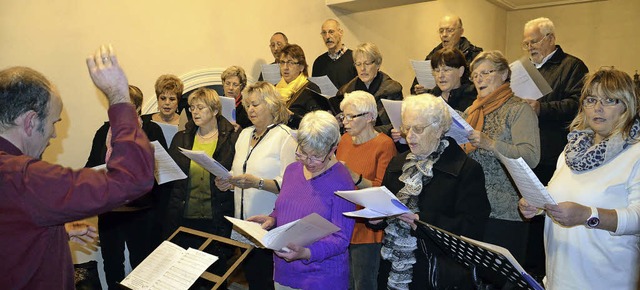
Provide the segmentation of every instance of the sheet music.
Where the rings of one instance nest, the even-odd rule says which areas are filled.
[[[338,92],[338,88],[334,85],[328,77],[329,76],[323,75],[325,76],[313,77],[309,77],[308,80],[316,84],[320,88],[320,92],[315,92],[320,94],[326,98],[330,98],[336,96]]]
[[[431,62],[430,60],[421,61],[419,60],[410,60],[411,65],[415,73],[418,83],[427,89],[435,88],[436,84],[435,79],[432,73]]]
[[[517,159],[511,159],[498,154],[498,157],[508,170],[510,175],[518,188],[519,191],[529,204],[539,208],[544,208],[544,204],[557,204],[553,199],[549,193],[536,176],[531,169],[521,157]]]
[[[359,190],[341,191],[336,191],[335,194],[349,201],[362,206],[366,209],[351,212],[343,213],[344,215],[353,217],[374,218],[378,218],[398,215],[410,212],[408,208],[398,200],[396,196],[392,193],[384,186],[380,187],[373,187]]]
[[[400,131],[402,124],[401,112],[402,100],[396,100],[380,99],[383,105],[392,125],[395,130]],[[402,137],[398,143],[406,144],[406,140]]]
[[[549,93],[553,90],[552,89],[544,78],[528,59],[523,60],[521,59],[515,61],[509,65],[512,71],[511,76],[510,86],[515,95],[522,98],[536,100]]]
[[[442,101],[446,104],[452,118],[452,124],[449,130],[445,135],[451,137],[456,140],[459,145],[464,144],[469,142],[468,138],[469,132],[473,131],[473,129],[459,113],[450,106],[443,100]]]
[[[259,246],[265,248],[267,247],[263,243],[263,237],[269,232],[262,228],[261,224],[255,222],[242,220],[243,219],[232,218],[234,217],[225,216],[225,218],[231,222],[241,233],[249,238]]]
[[[183,148],[179,148],[180,152],[195,162],[214,175],[221,178],[229,178],[233,175],[222,165],[217,161],[209,156],[203,151],[198,151],[188,150]]]
[[[236,123],[236,113],[235,98],[222,96],[220,97],[221,105],[221,115],[226,118],[229,122],[234,123]]]
[[[187,178],[186,174],[185,174],[158,141],[154,141],[150,143],[154,146],[155,167],[154,172],[155,178],[158,184],[162,184],[173,181]]]
[[[170,146],[171,143],[174,136],[178,131],[178,126],[159,122],[153,121],[151,121],[159,125],[162,130],[165,140],[167,145]]]
[[[277,63],[273,64],[262,64],[261,66],[261,70],[263,77],[264,80],[274,85],[275,85],[279,82],[281,78],[280,69],[279,65]]]
[[[164,241],[132,271],[120,284],[132,289],[188,289],[206,269],[216,261],[218,257],[195,249],[191,249],[186,250],[168,241]]]

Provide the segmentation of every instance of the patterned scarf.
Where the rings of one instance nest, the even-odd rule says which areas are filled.
[[[569,133],[567,138],[569,143],[565,146],[565,161],[568,167],[575,172],[589,171],[606,163],[613,159],[630,145],[638,142],[640,127],[640,118],[636,118],[629,133],[629,138],[623,139],[620,133],[606,138],[597,144],[594,144],[594,133],[591,129],[583,130],[576,130]]]
[[[388,289],[409,289],[413,274],[413,265],[416,261],[414,252],[417,248],[417,239],[411,235],[411,227],[406,223],[397,218],[392,218],[388,220],[388,225],[385,229],[385,235],[382,242],[381,254],[384,259],[390,261],[392,265],[387,282]],[[397,194],[398,199],[410,209],[414,213],[419,211],[418,206],[418,201],[424,185],[428,184],[433,176],[433,166],[439,159],[445,148],[449,146],[449,142],[445,139],[441,139],[437,149],[426,158],[421,158],[411,153],[407,154],[406,163],[402,166],[403,173],[399,178],[405,185]]]
[[[472,104],[466,111],[468,113],[466,120],[475,130],[482,131],[484,123],[484,117],[499,108],[514,95],[510,87],[510,83],[506,82],[489,95],[485,97],[477,97]],[[462,147],[465,151],[468,154],[477,148],[469,143],[465,143]]]
[[[302,73],[300,73],[297,78],[288,83],[287,84],[283,77],[276,86],[276,89],[285,100],[288,105],[292,96],[307,84],[307,77]]]

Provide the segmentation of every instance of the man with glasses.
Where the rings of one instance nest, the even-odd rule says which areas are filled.
[[[524,30],[522,49],[528,52],[529,58],[552,88],[552,92],[537,100],[526,100],[538,115],[540,134],[541,156],[540,161],[534,172],[543,184],[546,185],[555,171],[557,159],[567,143],[568,125],[578,112],[580,93],[583,86],[583,78],[588,72],[586,65],[579,59],[564,52],[560,46],[556,44],[555,28],[553,22],[547,18],[538,18],[525,23]],[[544,251],[542,241],[543,218],[534,219],[530,232],[527,260],[525,267],[533,275],[544,275]]]
[[[270,43],[269,46],[272,54],[274,58],[274,60],[271,64],[275,64],[277,63],[278,55],[281,49],[285,46],[289,44],[287,36],[284,33],[280,32],[275,32],[270,39]],[[264,79],[261,71],[259,76],[258,81],[263,81]]]
[[[358,75],[353,63],[352,51],[345,46],[342,42],[343,31],[338,21],[334,19],[328,19],[323,24],[321,28],[321,37],[328,50],[327,52],[317,57],[313,64],[312,71],[312,76],[315,77],[327,75],[336,87],[340,88],[345,84]]]
[[[453,15],[445,15],[440,21],[438,28],[438,33],[442,42],[437,46],[426,56],[425,60],[430,60],[432,55],[439,50],[443,48],[458,48],[464,55],[468,65],[483,49],[472,44],[470,42],[466,37],[463,37],[464,30],[461,19],[457,16]],[[417,79],[414,78],[414,80],[410,90],[411,94],[421,94],[427,92],[427,90],[432,88],[425,88],[421,85],[418,84]]]

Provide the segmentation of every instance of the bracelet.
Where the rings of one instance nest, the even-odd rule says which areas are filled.
[[[361,183],[363,179],[363,175],[361,173],[358,180],[355,184],[355,186],[357,186]]]

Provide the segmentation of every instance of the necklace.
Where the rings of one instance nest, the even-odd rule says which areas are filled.
[[[204,135],[202,135],[200,129],[199,129],[197,134],[200,138],[204,140],[208,140],[213,138],[218,135],[218,130],[215,130],[211,133]]]
[[[255,142],[256,141],[260,139],[260,137],[262,137],[266,131],[266,130],[264,131],[259,135],[256,134],[257,130],[254,130],[252,134],[252,138]]]

